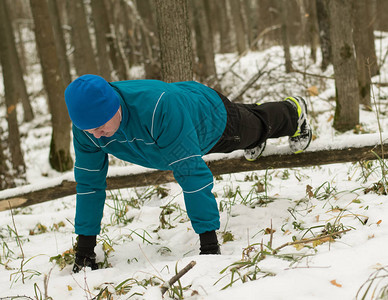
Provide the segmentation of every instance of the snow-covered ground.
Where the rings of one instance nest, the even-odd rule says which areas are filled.
[[[386,160],[377,160],[372,162],[337,164],[307,168],[281,169],[224,175],[216,177],[214,191],[220,208],[221,227],[218,233],[222,251],[222,256],[198,256],[199,239],[192,229],[186,214],[181,190],[177,183],[108,192],[101,233],[96,248],[97,260],[103,264],[102,269],[71,274],[72,264],[66,264],[66,258],[72,259],[72,247],[75,237],[72,223],[75,210],[75,197],[71,196],[26,208],[0,212],[0,298],[10,299],[14,296],[26,296],[20,299],[123,299],[161,299],[160,285],[193,260],[197,263],[163,299],[364,299],[377,299],[382,292],[388,298],[388,198],[384,190],[387,179],[383,174],[387,171]],[[379,126],[385,134],[388,130],[387,103],[388,89],[373,85],[374,99],[373,111],[367,111],[360,107],[360,127],[353,131],[338,133],[332,127],[335,104],[333,97],[335,93],[333,80],[296,73],[285,74],[282,65],[282,48],[275,47],[261,52],[248,52],[221,81],[224,92],[232,97],[270,59],[266,67],[267,72],[243,97],[247,103],[279,100],[289,95],[302,95],[308,100],[315,137],[310,150],[346,145],[361,145],[379,140]],[[45,99],[37,97],[33,104],[37,114],[36,121],[21,127],[29,183],[39,187],[55,181],[57,177],[72,178],[72,174],[60,174],[50,169],[47,159],[51,132]],[[319,60],[315,64],[308,59],[308,48],[292,47],[292,54],[295,67],[300,71],[331,77],[333,72],[331,67],[323,75],[319,68]],[[217,68],[221,75],[238,56],[231,54],[217,56]],[[266,154],[272,154],[285,149],[288,140],[283,138],[270,141]],[[388,34],[382,39],[376,39],[377,55],[382,60],[388,48]],[[388,82],[388,64],[386,60],[380,75],[373,78],[374,82]],[[29,78],[29,90],[41,90],[41,78]],[[128,164],[112,159],[112,176]],[[314,238],[320,235],[326,235],[321,239],[290,245],[286,243]],[[316,89],[319,95],[311,95]]]

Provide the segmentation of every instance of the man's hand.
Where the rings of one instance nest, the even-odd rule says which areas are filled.
[[[96,262],[96,255],[94,251],[94,248],[96,244],[96,236],[87,236],[79,235],[77,239],[77,244],[76,248],[75,261],[73,268],[73,273],[77,273],[84,267],[89,267],[94,270],[98,269],[98,265]]]

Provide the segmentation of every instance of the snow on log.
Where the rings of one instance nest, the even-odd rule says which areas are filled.
[[[383,145],[379,144],[380,137],[376,134],[360,135],[348,138],[341,142],[332,143],[328,142],[324,148],[312,144],[309,149],[302,153],[298,154],[292,154],[287,146],[280,147],[268,145],[262,156],[257,160],[253,162],[246,161],[242,154],[242,151],[238,151],[228,154],[211,154],[203,157],[214,175],[216,175],[270,169],[305,167],[329,164],[351,162],[384,158],[384,153],[388,152],[388,142],[384,141]],[[53,179],[51,186],[49,181],[43,186],[29,185],[7,190],[0,191],[0,211],[8,210],[10,206],[14,208],[27,206],[76,194],[76,184],[72,176],[64,176],[64,180]],[[173,175],[171,171],[163,171],[155,170],[135,166],[123,168],[120,172],[109,172],[107,179],[107,190],[154,185],[158,185],[174,181]],[[318,145],[323,145],[322,140]]]

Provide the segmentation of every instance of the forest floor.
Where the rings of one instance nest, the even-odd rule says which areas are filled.
[[[388,299],[388,224],[387,167],[386,160],[378,160],[302,168],[268,170],[216,176],[214,190],[221,214],[221,227],[218,232],[222,256],[199,256],[199,240],[192,228],[186,213],[181,189],[176,183],[108,191],[101,232],[96,249],[97,261],[101,263],[101,269],[94,271],[88,269],[77,274],[71,273],[73,257],[75,197],[71,196],[24,208],[0,213],[0,299],[127,299],[162,299],[160,286],[190,262],[195,261],[196,265],[164,295],[164,299],[323,299]],[[373,106],[371,112],[360,106],[360,126],[345,133],[336,132],[332,127],[335,108],[333,71],[331,67],[322,74],[318,63],[309,60],[309,49],[302,47],[291,47],[294,66],[299,71],[285,75],[281,47],[273,47],[264,51],[250,51],[222,79],[221,84],[224,93],[232,97],[260,70],[266,71],[242,97],[245,103],[279,101],[290,95],[300,95],[306,97],[314,133],[313,148],[349,141],[388,131],[388,88],[378,84],[373,85]],[[38,71],[27,79],[29,90],[37,96],[32,100],[37,119],[21,126],[22,145],[27,166],[27,182],[33,184],[43,184],[48,180],[62,175],[49,168],[48,157],[51,134],[50,119],[46,102],[40,92],[43,87]],[[373,78],[374,83],[388,83],[388,34],[376,32],[376,45],[379,62],[384,62],[379,75]],[[222,75],[237,58],[236,54],[216,56],[217,72]],[[270,140],[267,154],[273,154],[287,144],[287,138]],[[111,158],[111,170],[129,165]],[[141,69],[133,69],[133,78],[142,78]]]

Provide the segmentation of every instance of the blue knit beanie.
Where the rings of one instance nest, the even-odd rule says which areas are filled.
[[[119,108],[120,104],[119,96],[105,79],[96,75],[91,75],[87,74],[78,78],[68,85],[65,91],[65,99],[70,118],[75,126],[82,130],[93,129],[101,126],[110,120],[115,115]]]

